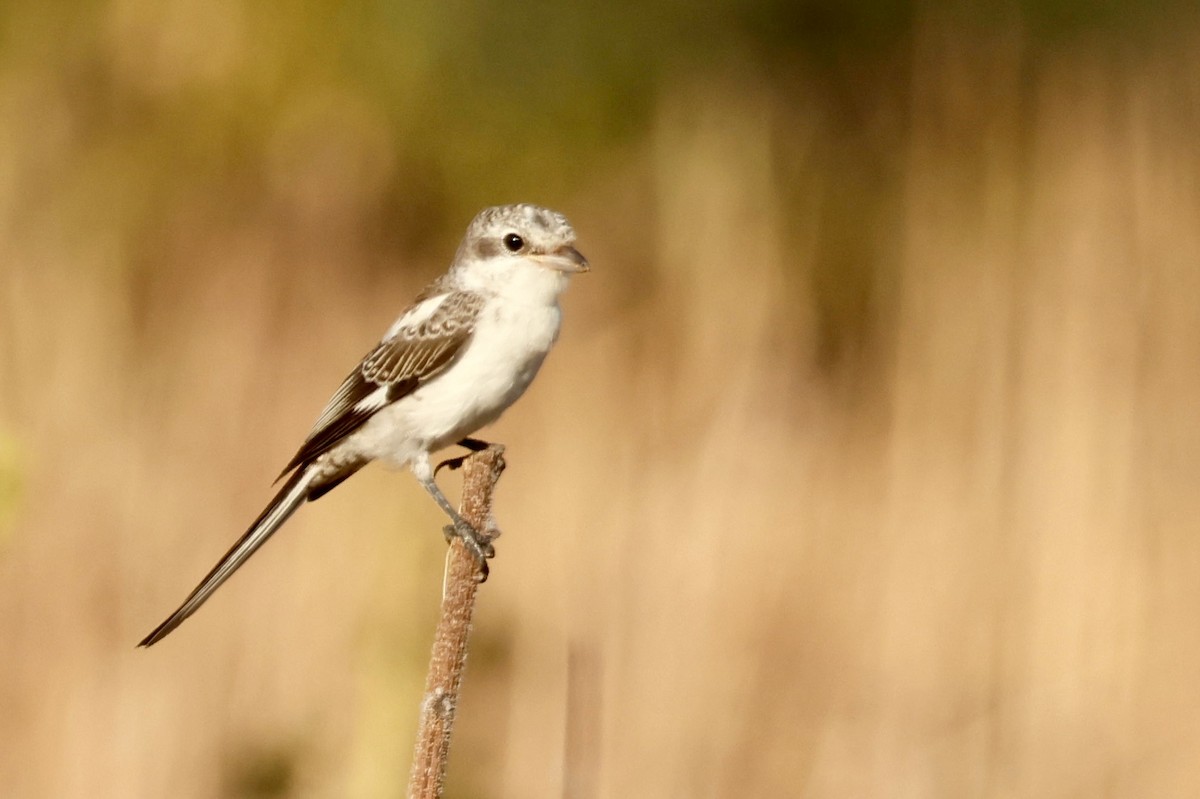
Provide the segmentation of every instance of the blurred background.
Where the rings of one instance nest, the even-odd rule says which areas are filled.
[[[1034,0],[970,4],[761,0],[704,3],[306,2],[284,9],[237,0],[0,4],[0,793],[5,797],[395,797],[403,794],[443,570],[440,514],[411,477],[374,466],[301,514],[193,619],[149,652],[133,645],[173,609],[271,497],[270,483],[347,371],[422,286],[445,268],[471,215],[487,204],[534,201],[568,213],[595,268],[570,287],[563,336],[535,385],[487,436],[509,446],[497,503],[504,536],[481,600],[449,776],[452,797],[1193,797],[1200,791],[1200,12],[1189,2]]]

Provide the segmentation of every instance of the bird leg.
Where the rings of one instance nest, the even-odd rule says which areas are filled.
[[[481,582],[486,581],[489,571],[487,560],[494,556],[494,548],[488,539],[482,535],[468,522],[462,517],[446,498],[436,484],[432,476],[419,479],[427,491],[453,522],[442,529],[448,543],[455,537],[460,538],[466,547],[477,558],[482,576]]]

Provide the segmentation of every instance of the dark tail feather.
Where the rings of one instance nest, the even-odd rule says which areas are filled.
[[[301,469],[292,475],[247,531],[221,559],[176,611],[139,643],[138,647],[149,647],[166,636],[197,610],[250,556],[254,554],[309,496],[309,484],[315,475],[311,470]]]

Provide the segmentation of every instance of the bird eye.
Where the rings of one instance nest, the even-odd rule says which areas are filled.
[[[515,233],[508,233],[503,239],[504,246],[511,252],[518,252],[524,245],[524,241],[521,236]]]

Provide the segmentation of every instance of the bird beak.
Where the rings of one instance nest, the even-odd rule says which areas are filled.
[[[568,245],[559,248],[548,254],[531,256],[537,261],[547,267],[567,273],[577,273],[590,271],[590,266],[586,258],[572,246]]]

